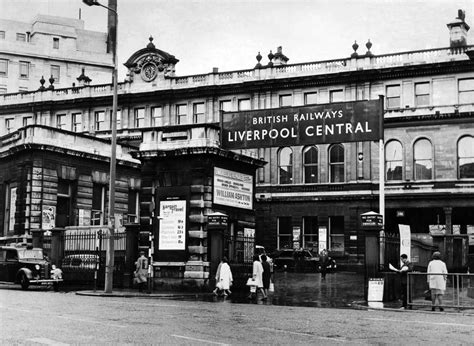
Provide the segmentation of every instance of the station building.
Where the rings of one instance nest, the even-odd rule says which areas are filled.
[[[128,225],[153,235],[155,277],[170,278],[176,281],[187,279],[205,283],[212,271],[209,267],[223,252],[212,253],[213,228],[208,221],[216,215],[225,215],[222,233],[231,237],[254,236],[256,244],[265,246],[268,251],[286,248],[326,249],[346,268],[356,270],[364,265],[365,242],[359,215],[369,211],[383,212],[385,219],[385,233],[398,233],[400,225],[408,226],[412,234],[421,239],[431,237],[444,252],[450,267],[465,268],[474,248],[474,47],[467,43],[468,25],[462,11],[448,24],[447,47],[379,55],[373,54],[370,40],[362,48],[355,42],[346,58],[291,64],[280,46],[265,59],[258,53],[254,67],[247,69],[186,76],[175,75],[179,59],[155,46],[151,36],[146,47],[134,53],[124,64],[128,68],[127,81],[118,85],[117,141],[119,156],[117,162],[118,211]],[[112,95],[112,85],[86,85],[78,87],[0,95],[0,236],[18,235],[52,227],[104,224],[107,217],[108,154],[110,150]],[[292,113],[297,109],[318,109],[329,113],[339,106],[349,107],[358,102],[378,100],[383,95],[383,109],[369,114],[383,123],[383,140],[327,142],[297,144],[276,138],[272,146],[228,148],[223,143],[221,121],[230,114],[234,117],[259,114],[265,110],[272,114]],[[245,248],[234,249],[239,260],[247,260]],[[384,210],[379,210],[381,181],[383,181]],[[48,209],[54,213],[55,223],[48,223]]]

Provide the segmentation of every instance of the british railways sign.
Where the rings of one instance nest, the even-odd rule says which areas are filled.
[[[383,100],[371,100],[369,101],[362,101],[335,103],[283,108],[235,112],[222,112],[222,147],[229,149],[255,148],[332,143],[379,140],[383,135]]]

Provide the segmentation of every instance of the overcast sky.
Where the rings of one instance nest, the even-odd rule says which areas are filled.
[[[268,52],[281,46],[290,63],[296,63],[348,57],[353,51],[351,45],[357,40],[360,54],[366,52],[365,44],[369,38],[373,44],[371,51],[375,54],[381,54],[449,46],[449,34],[446,24],[455,19],[458,9],[466,10],[466,22],[473,27],[469,32],[468,43],[474,44],[474,0],[270,0],[118,0],[119,24],[118,40],[119,80],[125,78],[125,69],[122,64],[136,51],[146,46],[149,35],[153,36],[156,47],[174,55],[180,61],[175,68],[178,76],[211,72],[213,67],[218,67],[220,72],[253,68],[257,62],[255,57],[260,50],[263,64],[268,63]],[[79,9],[87,30],[106,31],[106,9],[99,7],[88,7],[79,0],[0,0],[0,18],[28,21],[38,14],[43,14],[79,18]],[[100,0],[104,5],[109,0]]]

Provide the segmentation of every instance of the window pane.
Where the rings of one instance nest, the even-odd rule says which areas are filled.
[[[428,83],[416,83],[415,86],[415,101],[417,106],[422,106],[431,104],[430,103],[430,84]]]
[[[289,148],[282,148],[284,149],[280,150],[279,157],[279,183],[282,184],[288,184],[292,183],[292,150]]]
[[[386,169],[386,180],[402,180],[402,147],[401,143],[397,141],[391,141],[387,143],[385,151]]]
[[[26,34],[22,33],[17,33],[16,36],[16,40],[19,41],[26,42]]]
[[[53,49],[59,49],[59,38],[53,38]]]
[[[186,124],[187,122],[187,105],[177,105],[176,108],[176,123],[179,124]]]
[[[474,101],[474,79],[462,79],[464,80],[459,80],[459,103],[473,103]]]
[[[458,152],[459,178],[474,178],[474,137],[467,136],[461,139],[458,144]]]
[[[134,127],[137,128],[141,128],[145,126],[145,109],[143,108],[137,108],[139,109],[135,109],[134,114],[135,119],[134,123]]]
[[[151,109],[152,121],[152,126],[163,126],[163,114],[162,107],[160,106],[156,107],[152,107]]]
[[[395,85],[391,86],[387,86],[386,91],[386,104],[387,108],[399,108],[401,103],[400,94],[400,86],[398,85]]]
[[[227,112],[233,111],[232,110],[231,104],[232,105],[230,100],[226,100],[224,101],[220,101],[220,110]]]
[[[0,59],[0,76],[6,76],[8,72],[8,61],[3,59]]]
[[[432,147],[430,142],[426,139],[422,139],[415,142],[414,152],[415,174],[415,180],[427,180],[432,179]]]
[[[279,217],[278,220],[278,248],[289,248],[291,249],[293,245],[292,238],[292,224],[291,217]]]
[[[291,106],[292,104],[292,96],[290,95],[280,95],[279,101],[280,107]]]
[[[311,92],[313,93],[305,93],[305,104],[316,104],[317,102],[317,93],[315,92]]]
[[[246,110],[251,110],[250,99],[242,99],[238,101],[238,110],[241,111]]]
[[[19,64],[20,70],[20,78],[29,78],[29,63],[27,62],[21,62],[20,60],[20,66]]]
[[[332,90],[334,91],[330,91],[330,102],[342,102],[344,101],[344,97],[343,90]]]
[[[318,183],[318,151],[316,147],[311,147],[306,149],[303,156],[304,172],[304,183]]]
[[[312,248],[317,249],[318,247],[318,217],[316,216],[306,216],[304,217],[303,218],[303,247],[306,248]]]
[[[60,66],[54,65],[52,65],[51,68],[51,75],[52,75],[54,79],[54,83],[59,83],[60,81]]]
[[[330,182],[344,182],[344,147],[340,144],[336,144],[331,147],[329,152],[330,176]]]
[[[196,123],[202,123],[205,121],[205,117],[204,110],[205,106],[204,103],[197,103],[193,105],[193,122]]]

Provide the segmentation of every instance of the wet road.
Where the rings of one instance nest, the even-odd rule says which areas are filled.
[[[280,344],[285,345],[330,344],[448,344],[471,344],[474,333],[474,317],[457,314],[392,311],[366,311],[362,310],[246,304],[234,304],[229,301],[221,299],[215,302],[130,298],[80,296],[73,293],[58,293],[37,289],[29,291],[1,288],[0,293],[0,344],[54,345],[77,344],[132,344],[217,345]]]

